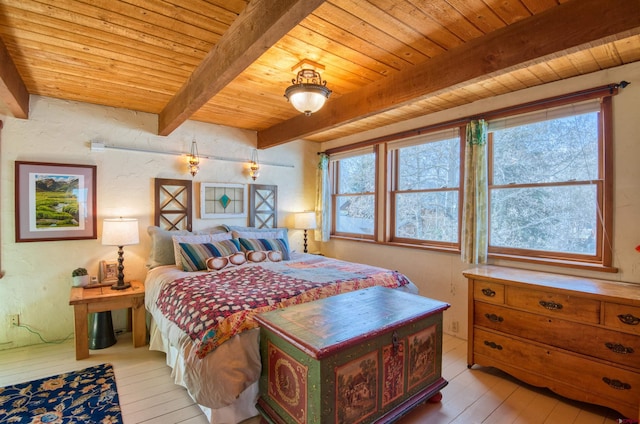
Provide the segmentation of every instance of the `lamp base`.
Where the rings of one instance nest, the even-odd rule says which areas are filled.
[[[112,291],[113,290],[123,290],[128,288],[131,287],[131,284],[127,282],[126,282],[122,284],[116,283],[111,286]]]

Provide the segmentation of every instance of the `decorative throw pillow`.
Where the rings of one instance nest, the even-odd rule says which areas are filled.
[[[251,262],[265,262],[263,261],[277,262],[282,261],[283,257],[281,251],[246,251],[246,259]]]
[[[211,257],[206,260],[207,271],[215,271],[220,270],[226,267],[229,263],[229,258],[227,257]]]
[[[187,272],[207,270],[207,259],[213,257],[225,257],[240,251],[240,247],[237,241],[229,239],[217,242],[205,243],[195,244],[197,243],[179,243],[181,259],[182,269]]]
[[[236,266],[246,263],[246,258],[244,252],[238,252],[231,255],[224,257],[212,257],[207,259],[206,262],[207,268],[209,271],[220,270],[228,266]]]
[[[230,240],[232,237],[230,233],[224,233],[208,234],[196,235],[191,233],[188,235],[177,235],[172,237],[175,259],[174,263],[181,267],[182,265],[182,258],[179,244],[182,243],[191,243],[189,244],[198,243],[196,244],[215,242],[225,240]]]
[[[268,259],[272,262],[279,262],[283,260],[283,256],[282,252],[278,251],[268,251],[267,254]]]
[[[277,251],[281,252],[283,260],[290,260],[289,248],[286,239],[256,239],[238,238],[240,245],[245,252],[250,251]]]
[[[192,234],[186,230],[168,231],[156,226],[148,226],[147,231],[151,239],[151,248],[149,257],[147,263],[147,268],[152,269],[158,266],[167,265],[172,265],[176,264],[175,259],[175,254],[172,237],[175,236],[184,236]]]

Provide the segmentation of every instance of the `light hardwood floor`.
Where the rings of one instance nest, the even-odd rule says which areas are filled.
[[[609,409],[563,399],[546,390],[528,386],[495,369],[474,367],[471,371],[466,368],[467,341],[444,335],[443,376],[450,382],[443,390],[442,403],[421,405],[401,420],[398,424],[437,424],[454,423],[459,424],[482,423],[545,424],[613,424],[618,422],[619,414]],[[0,387],[108,362],[114,366],[123,419],[126,424],[145,423],[163,423],[207,424],[205,417],[189,397],[184,389],[172,383],[171,370],[165,363],[164,354],[151,351],[146,347],[133,349],[130,333],[118,336],[118,343],[108,349],[92,350],[90,358],[76,362],[73,340],[58,344],[46,344],[0,351]],[[246,422],[253,424],[260,421],[253,419]]]

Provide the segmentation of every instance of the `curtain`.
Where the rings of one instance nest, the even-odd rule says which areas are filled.
[[[467,263],[474,264],[486,263],[488,244],[488,175],[487,152],[487,123],[483,120],[472,120],[466,127],[464,198],[462,232],[462,260]]]
[[[314,232],[314,241],[328,242],[330,238],[331,218],[331,196],[329,178],[329,155],[321,152],[317,170],[317,182],[316,205],[315,209],[316,215],[316,229]]]

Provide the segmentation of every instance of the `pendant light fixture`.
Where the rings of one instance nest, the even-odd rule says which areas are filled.
[[[321,109],[332,92],[326,85],[326,80],[323,81],[321,76],[317,69],[325,70],[323,66],[309,60],[305,59],[292,68],[292,70],[300,69],[297,74],[296,78],[292,80],[293,85],[289,86],[286,90],[284,95],[293,106],[299,111],[308,116]]]

